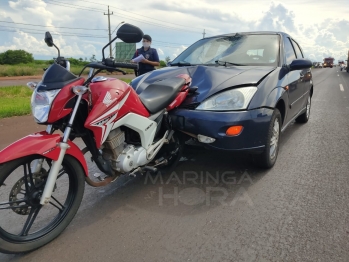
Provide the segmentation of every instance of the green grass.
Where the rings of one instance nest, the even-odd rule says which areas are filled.
[[[43,68],[49,67],[50,65],[51,64],[40,63],[36,61],[36,62],[28,64],[10,65],[0,65],[0,77],[21,76],[26,76],[41,75],[44,73]],[[83,66],[77,65],[71,65],[71,72],[77,75],[81,72]],[[134,70],[130,69],[121,69],[130,74],[134,74]],[[89,68],[88,68],[84,70],[83,75],[87,75],[89,71]],[[110,73],[103,71],[101,72],[105,73],[110,74]],[[114,71],[111,75],[116,74]]]
[[[24,86],[11,86],[7,87],[0,87],[0,118],[10,117],[15,116],[28,115],[31,111],[30,104],[30,100],[32,92],[30,89]]]
[[[14,76],[26,76],[41,75],[44,73],[43,68],[49,67],[49,65],[32,63],[32,64],[9,65],[0,65],[0,77],[4,77],[9,76],[7,77]],[[78,66],[72,65],[71,67],[71,71],[75,74],[79,74],[81,71],[83,67],[82,66]],[[84,73],[88,75],[88,70],[85,70]]]
[[[129,84],[130,83],[132,79],[119,78],[119,80],[123,81]]]
[[[0,65],[0,76],[4,77],[9,76],[30,76],[35,75],[37,71],[35,67],[26,65]]]
[[[28,87],[22,86],[9,86],[7,87],[0,87],[0,119],[3,118],[16,116],[27,115],[31,113],[30,101],[32,92]],[[119,79],[127,83],[130,83],[131,79],[123,79],[123,78]]]

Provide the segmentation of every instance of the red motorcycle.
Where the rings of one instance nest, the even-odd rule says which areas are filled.
[[[187,75],[162,80],[150,85],[139,95],[126,83],[117,79],[100,76],[96,77],[102,70],[125,72],[119,68],[134,68],[134,64],[118,63],[111,58],[105,58],[104,50],[118,38],[127,43],[135,43],[141,41],[143,33],[140,29],[129,24],[124,24],[118,31],[116,37],[103,48],[103,61],[86,64],[90,69],[87,79],[71,74],[69,61],[62,57],[49,32],[45,36],[45,41],[49,47],[54,46],[58,51],[58,59],[46,70],[39,84],[27,83],[33,90],[31,102],[33,116],[38,124],[47,125],[46,131],[31,134],[15,142],[0,152],[0,251],[6,253],[16,253],[34,250],[48,243],[59,235],[68,225],[76,214],[82,200],[85,182],[94,187],[104,186],[114,181],[121,175],[133,175],[150,171],[156,172],[160,168],[175,166],[181,155],[182,144],[178,133],[173,130],[168,112],[181,104],[190,89],[191,78]],[[92,160],[103,174],[103,176],[89,177],[87,163],[84,155],[88,151]],[[80,137],[84,145],[82,150],[72,141]]]

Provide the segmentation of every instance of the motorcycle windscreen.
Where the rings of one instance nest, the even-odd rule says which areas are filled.
[[[40,83],[38,85],[37,89],[39,92],[42,91],[46,91],[58,89],[62,89],[65,86],[74,81],[78,79],[78,77],[63,67],[57,64],[52,64],[45,72]]]

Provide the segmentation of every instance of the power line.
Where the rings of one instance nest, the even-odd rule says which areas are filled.
[[[100,35],[82,34],[74,34],[70,32],[66,32],[58,31],[56,33],[60,35],[66,35],[64,34],[71,36],[80,36],[82,35],[88,37],[86,36],[101,38],[107,38],[107,37]],[[46,32],[46,30],[37,29],[25,28],[13,26],[4,26],[0,25],[0,28],[11,28],[21,30],[28,30],[36,32]],[[176,43],[160,41],[155,40],[155,41],[152,42],[159,45],[165,44],[170,45],[177,47],[182,45],[187,46],[191,45],[190,44]],[[11,32],[13,32],[12,30]]]
[[[102,38],[106,38],[108,37],[104,37],[89,35],[85,35],[69,34],[63,34],[53,33],[50,35],[66,36],[70,36],[85,37]],[[41,35],[44,33],[36,33],[25,31],[20,31],[24,33],[33,34]],[[11,30],[1,30],[0,28],[0,31],[7,32],[17,33],[17,31],[13,30],[9,29]],[[31,29],[26,29],[29,30]]]
[[[72,3],[63,2],[52,0],[44,0],[47,4],[56,5],[60,6],[73,8],[83,10],[94,12],[99,12],[97,13],[103,12],[106,10],[94,8],[90,8],[78,5],[70,4]],[[39,1],[41,0],[36,0]],[[53,2],[55,3],[52,3]]]
[[[187,32],[193,33],[200,34],[199,32],[195,31],[180,29],[181,28],[170,27],[154,23],[146,21],[136,18],[124,15],[119,15],[120,17],[127,18],[129,20],[131,20],[141,22],[145,24],[153,25],[159,27],[170,29],[178,31]],[[116,15],[114,14],[114,16],[118,16]]]
[[[52,26],[38,25],[34,24],[22,23],[15,22],[5,21],[0,20],[0,22],[5,23],[11,23],[15,24],[28,25],[32,26],[45,27],[53,27],[57,28],[72,29],[89,30],[98,30],[107,31],[107,29],[95,29],[85,28],[81,28],[65,27],[60,27]]]
[[[64,36],[69,36],[86,37],[103,38],[107,38],[107,36],[101,36],[85,35],[81,35],[65,33],[51,33],[51,35]],[[171,45],[156,44],[152,45],[155,46],[161,47],[176,48],[180,48],[181,46],[172,45],[168,42],[164,42],[162,43],[166,43]],[[40,30],[36,30],[34,32],[22,31],[24,33],[39,35],[42,35],[42,33],[37,32]],[[6,30],[2,30],[0,25],[0,31],[6,32],[17,33],[15,30],[10,30],[12,29]],[[33,30],[35,29],[27,29],[29,30]],[[158,41],[153,41],[156,42]],[[41,29],[40,31],[42,31]]]
[[[130,13],[147,18],[151,19],[152,20],[161,21],[159,22],[166,23],[176,25],[187,28],[188,27],[187,25],[183,25],[179,24],[166,22],[162,20],[157,19],[152,17],[145,16],[140,14],[129,11],[119,8],[118,8],[114,6],[109,6],[114,8],[117,9],[118,9],[122,11]],[[78,1],[91,3],[93,4],[107,6],[104,4],[99,4],[91,1],[83,0],[76,0]],[[192,28],[200,29],[200,30],[203,28],[193,27]],[[56,0],[51,0],[54,1]]]
[[[29,28],[25,28],[9,26],[4,26],[0,25],[0,28],[12,28],[22,30],[28,30],[40,32],[38,31],[45,32],[48,30],[33,29]],[[93,37],[101,37],[105,38],[104,36],[100,35],[83,34],[75,34],[74,32],[74,35],[78,36],[79,35],[87,35]],[[72,32],[63,32],[57,31],[57,33],[64,34],[73,34]]]
[[[66,3],[54,0],[45,0],[47,1],[51,1],[61,3],[64,5],[49,3],[50,4],[57,5],[65,7],[78,9],[96,12],[100,12],[96,10],[104,11],[105,10],[93,8],[95,9],[93,9],[76,5]],[[15,24],[32,26],[49,27],[62,28],[69,29],[92,30],[99,30],[103,31],[107,29],[95,29],[83,28],[67,27],[63,27],[47,26],[34,24],[22,23],[6,21],[1,21],[0,19],[0,22],[7,23]],[[84,37],[105,38],[107,37],[85,34],[75,34],[68,32],[57,32],[57,34],[54,33],[53,35],[71,36]],[[187,45],[189,44],[169,43],[171,42],[154,41],[160,43],[161,47],[167,47],[176,48],[181,47],[176,45]],[[11,27],[20,30],[25,33],[32,34],[42,34],[36,32],[43,31],[44,30],[40,30],[28,28]],[[157,23],[153,23],[145,22],[139,19],[133,18],[131,18],[131,20],[140,21],[144,23],[152,24],[158,26],[168,28],[175,30],[187,31],[189,30],[184,30],[177,28],[173,28],[156,24]],[[0,30],[1,31],[9,32],[13,32],[15,31],[7,30]],[[163,45],[163,43],[167,44],[168,45]],[[24,30],[30,30],[28,31],[22,31]],[[129,15],[127,18],[130,19]],[[195,32],[193,31],[188,31],[191,32]]]
[[[197,31],[187,30],[176,27],[171,27],[160,24],[154,23],[144,20],[132,17],[131,17],[128,15],[126,15],[118,13],[120,17],[127,18],[128,20],[132,20],[140,22],[147,24],[154,25],[158,27],[161,27],[173,30],[188,32],[199,34],[202,34]],[[64,7],[72,8],[77,9],[94,12],[100,12],[96,10],[105,11],[101,9],[93,9],[85,7],[79,5],[75,5],[63,2],[61,2],[53,0],[45,0],[48,1],[52,1],[56,3],[49,2],[45,2],[52,5],[56,5]],[[57,4],[57,3],[61,3],[62,4]],[[115,13],[114,16],[117,16]]]

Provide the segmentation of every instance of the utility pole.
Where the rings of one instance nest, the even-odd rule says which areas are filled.
[[[205,30],[204,28],[203,34],[203,38],[205,38],[206,32],[205,34]]]
[[[113,11],[111,14],[109,10],[109,4],[108,6],[108,13],[106,14],[105,12],[104,15],[109,15],[108,16],[108,21],[109,37],[109,43],[111,40],[111,34],[110,19],[110,15],[113,15]],[[110,57],[112,57],[112,48],[110,44]]]

